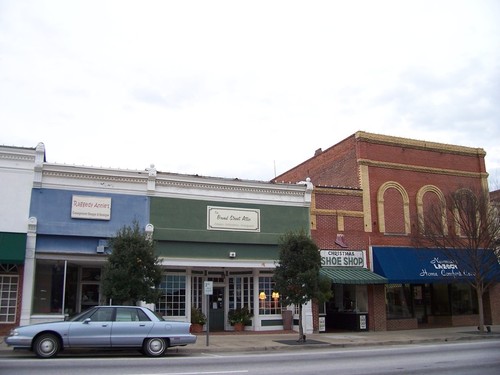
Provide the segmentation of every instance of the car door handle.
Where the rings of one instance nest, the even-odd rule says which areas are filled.
[[[141,328],[142,327],[146,326],[146,324],[140,324]]]
[[[102,324],[102,327],[107,327],[109,325],[107,324]]]

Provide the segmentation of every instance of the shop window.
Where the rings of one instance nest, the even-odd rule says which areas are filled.
[[[97,305],[99,302],[98,295],[100,275],[100,268],[92,268],[94,277],[92,286],[96,300],[94,304],[86,305],[83,300],[89,296],[84,297],[83,293],[87,292],[85,284],[79,284],[79,267],[75,265],[71,265],[64,261],[58,261],[38,260],[36,264],[33,300],[33,313],[38,314],[65,314],[71,316],[90,306]],[[85,267],[82,270],[82,278],[85,274]],[[77,298],[81,295],[82,302]],[[78,289],[81,285],[81,290]]]
[[[17,275],[0,274],[0,324],[5,323],[14,323],[16,318],[17,303],[18,293],[18,287],[19,279]]]
[[[175,317],[186,316],[186,275],[165,275],[160,286],[163,292],[163,294],[158,303],[158,311],[161,315],[169,317]]]
[[[50,262],[41,261],[37,261],[35,275],[35,290],[33,304],[33,313],[43,313],[47,314],[54,313],[62,314],[63,310],[64,273],[64,266],[59,262],[54,261]]]
[[[477,295],[475,290],[468,284],[452,284],[451,288],[452,294],[452,315],[464,315],[477,314],[478,312]]]
[[[230,310],[242,307],[247,307],[251,311],[253,311],[253,294],[254,290],[253,283],[253,277],[249,276],[245,277],[229,277],[229,310]]]
[[[203,278],[199,276],[196,276],[192,277],[192,286],[191,301],[192,307],[197,309],[201,309],[203,308],[202,304],[203,288]]]
[[[368,294],[366,285],[361,285],[335,284],[332,291],[333,293],[333,298],[329,302],[327,308],[327,312],[368,312]]]
[[[449,294],[449,284],[432,284],[432,311],[433,315],[451,315],[451,310]]]
[[[386,286],[386,299],[387,319],[396,319],[409,318],[413,317],[411,291],[409,284],[390,284]]]
[[[274,286],[275,284],[272,277],[259,277],[259,315],[266,315],[281,314],[281,305],[280,298],[279,294],[275,291]]]

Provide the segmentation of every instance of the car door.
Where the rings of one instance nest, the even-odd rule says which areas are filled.
[[[68,334],[69,347],[111,347],[111,333],[114,308],[110,307],[101,307],[96,309],[93,313],[81,321],[76,321],[71,323]]]
[[[111,345],[114,347],[141,347],[144,339],[147,336],[154,324],[141,309],[130,307],[117,307],[115,319],[112,325],[111,334]]]

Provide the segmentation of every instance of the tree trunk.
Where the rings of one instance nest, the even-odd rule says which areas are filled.
[[[485,332],[484,327],[484,314],[483,297],[484,291],[482,287],[477,287],[476,290],[478,306],[479,324],[478,328],[481,333]]]
[[[302,312],[302,304],[300,304],[299,307],[299,338],[298,342],[304,342],[304,334],[302,318],[303,313]]]

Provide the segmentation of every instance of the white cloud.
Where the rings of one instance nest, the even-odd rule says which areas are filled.
[[[2,143],[31,147],[43,140],[49,161],[140,169],[153,163],[162,171],[267,180],[312,156],[317,148],[327,148],[358,130],[484,148],[487,152],[488,171],[500,170],[498,143],[500,84],[499,24],[495,16],[500,9],[497,1],[247,1],[28,1],[0,0],[0,122],[2,126]]]

